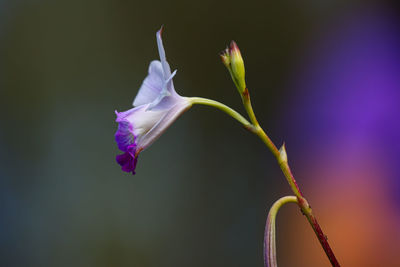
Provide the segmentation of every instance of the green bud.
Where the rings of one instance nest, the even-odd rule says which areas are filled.
[[[228,69],[230,71],[231,71],[230,68],[230,61],[231,63],[230,59],[229,50],[227,47],[225,50],[220,53],[220,56],[223,63]]]
[[[237,86],[240,93],[243,93],[246,88],[245,79],[245,71],[243,59],[241,55],[240,51],[237,45],[233,40],[230,45],[230,51],[229,49],[230,55],[230,62],[232,75],[233,77],[236,81],[236,86]]]
[[[283,144],[279,150],[279,159],[278,157],[279,164],[283,164],[288,162],[287,155],[285,147],[285,144]]]
[[[243,59],[241,55],[240,51],[237,45],[234,41],[232,41],[229,48],[227,48],[223,51],[221,52],[220,56],[223,63],[227,68],[231,75],[232,79],[240,93],[243,94],[246,88],[245,79],[245,71]]]

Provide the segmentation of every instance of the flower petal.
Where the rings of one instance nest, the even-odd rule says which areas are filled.
[[[138,138],[137,143],[138,148],[145,149],[161,136],[160,135],[178,118],[178,116],[180,115],[185,111],[191,107],[191,103],[187,99],[183,97],[179,97],[179,99],[176,99],[176,104],[166,111],[161,119],[155,124],[153,128],[148,131],[145,135]],[[154,111],[148,111],[151,112],[156,112]]]
[[[165,81],[162,89],[157,98],[152,102],[150,104],[148,108],[150,110],[152,109],[160,103],[165,97],[170,96],[171,96],[170,90],[169,92],[168,87],[171,87],[172,81],[172,79],[175,75],[177,71],[175,70],[168,79],[168,80]],[[174,96],[175,97],[179,95],[172,89],[173,94],[171,95]]]
[[[125,116],[126,117],[128,113],[127,112],[123,112],[119,113],[116,111],[115,112],[117,116],[117,117],[116,121],[119,123],[118,128],[115,134],[115,140],[117,143],[119,149],[125,152],[127,151],[128,147],[129,146],[133,144],[136,138],[132,132],[132,127],[129,121],[125,120]],[[129,112],[133,112],[132,108]]]
[[[171,72],[170,67],[166,59],[166,56],[161,36],[163,30],[163,26],[156,34],[158,49],[161,62],[163,70],[164,78],[164,80],[166,80],[171,76]]]
[[[163,71],[164,79],[166,85],[166,89],[173,95],[177,95],[174,89],[172,78],[175,74],[176,70],[175,72],[171,74],[171,70],[168,62],[167,61],[165,52],[161,36],[163,30],[163,26],[157,33],[156,36],[159,54]]]
[[[118,155],[116,156],[116,160],[121,167],[122,170],[126,172],[132,172],[132,174],[135,174],[135,170],[137,163],[138,156],[136,154],[136,145],[130,145],[127,151],[123,154]]]
[[[133,102],[133,106],[138,106],[150,103],[157,99],[163,89],[165,83],[164,79],[162,66],[160,61],[156,60],[151,62],[149,66],[148,75],[144,80]]]
[[[153,128],[155,124],[157,124],[167,111],[163,110],[147,111],[148,105],[141,105],[143,106],[136,107],[124,112],[116,112],[117,116],[116,122],[119,122],[119,127],[115,135],[120,149],[127,152],[126,147],[136,141],[136,138],[145,134]]]

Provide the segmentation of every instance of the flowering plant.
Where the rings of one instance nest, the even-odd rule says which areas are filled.
[[[307,200],[301,192],[289,166],[286,149],[284,144],[278,149],[259,124],[252,107],[248,88],[246,87],[244,62],[237,44],[233,41],[220,55],[223,63],[227,68],[233,81],[237,88],[248,116],[248,120],[231,108],[219,102],[209,99],[197,97],[183,97],[176,93],[172,80],[176,73],[176,69],[172,74],[166,57],[161,36],[162,32],[162,27],[156,35],[160,60],[152,61],[149,66],[148,75],[144,80],[133,102],[133,108],[123,112],[116,112],[118,128],[115,134],[115,139],[119,148],[124,154],[117,155],[116,159],[123,171],[135,174],[136,165],[139,153],[148,147],[185,111],[195,104],[208,105],[223,111],[239,122],[249,131],[259,137],[275,157],[294,195],[283,197],[274,203],[270,210],[267,220],[264,239],[264,266],[277,266],[275,239],[275,218],[278,211],[284,204],[292,202],[297,203],[301,211],[306,217],[314,231],[333,267],[340,266],[327,240],[326,236],[319,225]]]

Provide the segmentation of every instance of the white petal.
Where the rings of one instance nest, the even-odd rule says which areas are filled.
[[[170,87],[172,83],[172,79],[175,75],[177,71],[175,70],[171,75],[164,83],[161,91],[156,99],[149,105],[148,109],[152,109],[160,103],[165,97],[170,96],[171,96],[171,92],[168,89],[168,87]],[[177,96],[177,95],[174,89],[173,92],[172,90],[173,96]]]
[[[150,103],[157,99],[163,89],[164,83],[163,71],[162,69],[161,62],[157,60],[151,62],[149,66],[148,75],[144,80],[133,102],[133,106],[138,106]]]
[[[163,45],[161,34],[162,34],[163,28],[162,28],[157,32],[156,36],[159,54],[163,71],[164,79],[166,83],[166,88],[172,95],[176,94],[173,83],[172,78],[173,77],[176,70],[171,75],[171,71],[168,61],[167,63],[166,54]]]
[[[148,105],[142,105],[144,106],[137,107],[131,110],[131,111],[125,118],[131,125],[131,130],[133,134],[139,138],[144,135],[152,129],[161,119],[168,111],[164,110],[148,111],[147,109]]]
[[[159,138],[159,137],[178,117],[185,111],[191,107],[191,103],[185,97],[180,97],[174,106],[169,109],[165,111],[163,117],[154,125],[155,126],[143,136],[139,138],[137,145],[141,148],[145,149],[146,148]],[[157,112],[155,111],[149,111],[152,112]]]
[[[148,105],[148,109],[151,110],[164,110],[169,109],[176,105],[183,97],[182,97],[178,95],[172,95],[163,98],[154,106]]]
[[[156,34],[157,43],[161,62],[164,74],[164,79],[166,80],[171,76],[171,72],[170,67],[166,59],[166,56],[161,36],[163,28],[161,28]]]

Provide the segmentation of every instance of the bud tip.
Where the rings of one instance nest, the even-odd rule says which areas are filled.
[[[279,163],[282,163],[287,162],[287,155],[285,145],[285,143],[283,143],[283,144],[279,150]]]
[[[240,53],[239,47],[238,46],[234,40],[232,40],[230,44],[230,52],[233,53]]]

